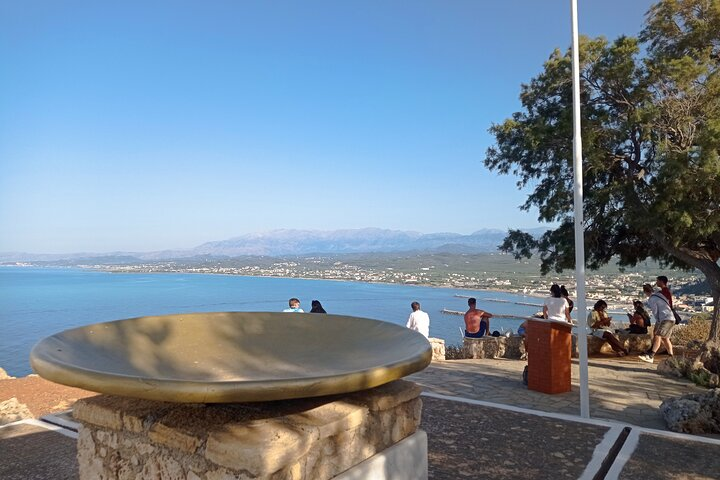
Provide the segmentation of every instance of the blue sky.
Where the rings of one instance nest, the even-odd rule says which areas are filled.
[[[515,189],[516,178],[498,176],[483,169],[485,151],[492,141],[486,130],[518,110],[519,85],[539,73],[553,48],[570,46],[569,0],[439,1],[277,1],[73,2],[0,0],[0,250],[50,253],[128,251],[188,248],[209,241],[280,228],[323,229],[376,227],[403,230],[468,233],[482,228],[535,227],[537,212],[520,212],[526,194]],[[580,33],[610,37],[638,33],[650,0],[579,0]]]

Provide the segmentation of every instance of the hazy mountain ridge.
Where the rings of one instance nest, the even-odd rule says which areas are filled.
[[[505,236],[507,232],[499,229],[482,229],[467,235],[446,232],[425,234],[412,231],[401,231],[373,228],[324,231],[283,229],[243,235],[224,240],[208,242],[188,250],[166,250],[151,252],[126,252],[58,254],[37,254],[14,252],[0,254],[0,262],[19,262],[71,260],[76,261],[101,259],[105,262],[114,260],[131,263],[137,261],[162,260],[203,256],[214,256],[223,257],[359,253],[379,253],[413,251],[432,251],[454,253],[473,253],[494,252]],[[527,230],[534,234],[541,233],[545,228]]]

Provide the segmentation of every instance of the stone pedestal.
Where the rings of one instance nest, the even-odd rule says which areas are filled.
[[[567,323],[547,320],[528,320],[526,332],[528,347],[528,389],[551,394],[567,392],[571,390],[571,325]]]
[[[176,404],[105,395],[79,400],[74,406],[74,416],[82,424],[77,442],[80,479],[143,479],[147,478],[192,480],[249,479],[328,479],[344,474],[343,478],[353,478],[353,468],[372,468],[374,457],[387,455],[380,464],[408,466],[400,460],[409,454],[415,458],[426,457],[426,437],[418,429],[421,417],[420,387],[410,382],[398,380],[376,388],[344,395],[273,402],[234,404]],[[388,472],[387,478],[427,478],[427,461],[422,472],[422,461],[413,472]]]

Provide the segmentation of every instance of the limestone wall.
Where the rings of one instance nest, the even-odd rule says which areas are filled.
[[[465,337],[463,341],[463,353],[465,358],[473,359],[490,358],[499,358],[520,359],[526,354],[522,336],[512,336],[510,337],[495,337],[469,338]]]
[[[414,433],[419,426],[421,414],[420,388],[411,382],[400,380],[375,388],[341,396],[250,404],[173,404],[105,395],[79,400],[74,406],[74,416],[82,424],[77,442],[80,479],[118,479],[137,480],[149,478],[194,480],[203,479],[213,480],[245,478],[260,479],[329,479]]]

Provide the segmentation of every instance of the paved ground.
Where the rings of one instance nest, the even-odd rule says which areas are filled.
[[[550,395],[530,391],[521,383],[522,370],[526,362],[511,360],[464,360],[433,363],[428,369],[409,378],[425,387],[422,428],[428,432],[430,479],[492,478],[497,479],[587,478],[630,479],[636,478],[705,480],[720,478],[720,439],[685,436],[662,431],[666,427],[656,408],[664,398],[702,390],[687,381],[668,379],[657,374],[653,365],[643,363],[634,358],[591,358],[589,371],[592,420],[579,419],[578,363],[573,365],[573,387],[570,393]],[[76,478],[74,439],[28,424],[0,427],[0,478]],[[16,383],[21,389],[0,381],[0,401],[18,395],[33,412],[67,406],[67,399],[88,393],[51,387],[52,396],[41,379]],[[32,404],[35,397],[44,408]],[[37,397],[32,394],[32,388],[39,389]]]
[[[572,391],[564,394],[549,395],[529,390],[522,382],[522,370],[527,363],[523,361],[503,359],[484,359],[480,360],[457,360],[442,362],[434,362],[425,370],[408,378],[425,387],[425,391],[542,411],[574,415],[579,415],[579,369],[577,361],[573,362],[572,381]],[[608,356],[589,359],[590,416],[594,418],[613,420],[649,428],[666,429],[665,423],[657,408],[663,399],[705,390],[684,379],[673,379],[661,376],[656,373],[657,364],[644,363],[632,356],[621,358]]]
[[[76,458],[76,439],[61,433],[49,426],[43,427],[38,424],[28,423],[22,423],[5,426],[0,428],[0,478],[4,480],[73,480],[78,478],[78,468]]]

